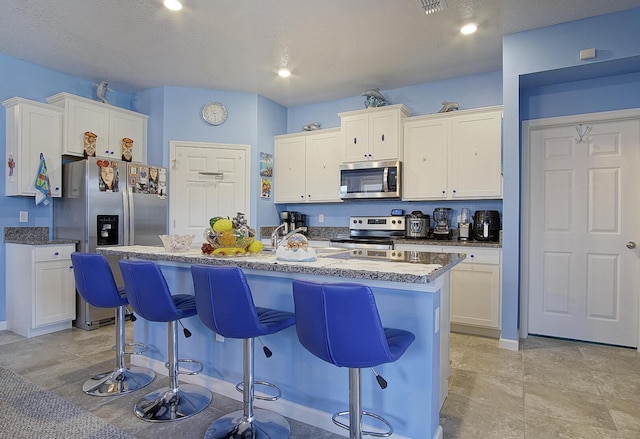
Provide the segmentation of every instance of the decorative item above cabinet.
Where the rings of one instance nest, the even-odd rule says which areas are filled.
[[[67,93],[61,93],[48,97],[46,102],[64,109],[63,145],[62,154],[83,157],[94,156],[142,163],[146,162],[147,136],[147,122],[148,116],[122,108]]]
[[[341,120],[342,152],[342,163],[375,160],[402,160],[402,120],[410,115],[409,109],[401,104],[378,107],[372,107],[362,110],[338,113]]]

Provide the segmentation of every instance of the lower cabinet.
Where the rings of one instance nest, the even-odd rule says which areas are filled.
[[[467,255],[466,259],[451,270],[451,286],[450,321],[453,326],[452,330],[466,331],[489,335],[498,335],[491,332],[482,332],[482,330],[494,330],[499,331],[501,327],[501,260],[502,250],[498,248],[411,245],[399,244],[395,249],[402,250],[412,250],[447,253],[463,253]],[[481,331],[473,331],[478,327]]]
[[[29,338],[69,328],[75,317],[75,284],[70,256],[75,249],[75,244],[43,245],[29,245],[6,243],[6,313],[7,329],[11,331]]]

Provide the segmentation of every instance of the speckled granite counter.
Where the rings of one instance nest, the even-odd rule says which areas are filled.
[[[4,243],[11,243],[29,245],[47,245],[70,244],[76,244],[80,241],[69,239],[49,239],[49,227],[5,227],[4,232]]]
[[[274,253],[235,257],[216,257],[204,255],[196,248],[184,253],[168,253],[161,247],[130,246],[126,247],[99,247],[96,252],[112,257],[143,259],[155,261],[162,272],[172,293],[194,294],[190,268],[192,264],[233,265],[243,268],[256,306],[288,311],[294,311],[292,286],[295,279],[329,283],[351,282],[368,285],[372,290],[384,326],[412,331],[417,337],[399,361],[376,368],[390,384],[382,394],[372,388],[363,393],[363,406],[392,421],[397,439],[419,438],[432,439],[443,437],[438,414],[447,394],[449,371],[449,272],[465,255],[396,251],[403,259],[393,262],[374,257],[367,258],[349,257],[350,249],[316,248],[318,259],[312,262],[277,261]],[[275,355],[268,359],[256,354],[256,371],[267,371],[269,381],[283,389],[282,400],[270,404],[270,408],[285,416],[340,434],[345,433],[333,425],[331,417],[336,408],[347,406],[348,387],[344,370],[313,357],[299,343],[294,328],[264,338]],[[180,358],[193,358],[202,362],[204,369],[197,379],[215,392],[236,399],[241,398],[234,385],[243,378],[238,354],[241,350],[241,340],[227,339],[220,343],[196,316],[182,321],[192,334],[190,338],[180,340]],[[131,356],[132,364],[153,368],[159,374],[166,374],[166,324],[138,318],[134,324],[136,340],[147,345],[149,349],[142,355]]]
[[[287,273],[294,273],[357,279],[364,279],[381,281],[424,284],[432,282],[455,266],[465,258],[465,254],[455,254],[394,251],[395,260],[391,261],[385,259],[356,257],[347,249],[318,249],[318,260],[311,262],[278,261],[274,253],[265,253],[235,257],[216,257],[202,254],[197,248],[186,252],[166,252],[163,247],[135,246],[124,247],[101,247],[96,250],[100,254],[160,261],[168,261],[187,264],[232,265],[247,269]]]

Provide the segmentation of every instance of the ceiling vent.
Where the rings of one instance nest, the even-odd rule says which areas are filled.
[[[420,0],[423,8],[426,14],[430,14],[446,10],[447,6],[446,0]]]

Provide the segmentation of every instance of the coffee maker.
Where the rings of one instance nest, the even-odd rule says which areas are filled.
[[[306,215],[295,211],[281,211],[280,214],[281,225],[284,225],[280,230],[280,234],[283,236],[292,231],[298,228],[306,226]]]
[[[433,232],[435,239],[451,239],[451,232],[450,228],[452,209],[450,208],[436,208],[433,213],[433,218],[436,223],[436,226]]]

